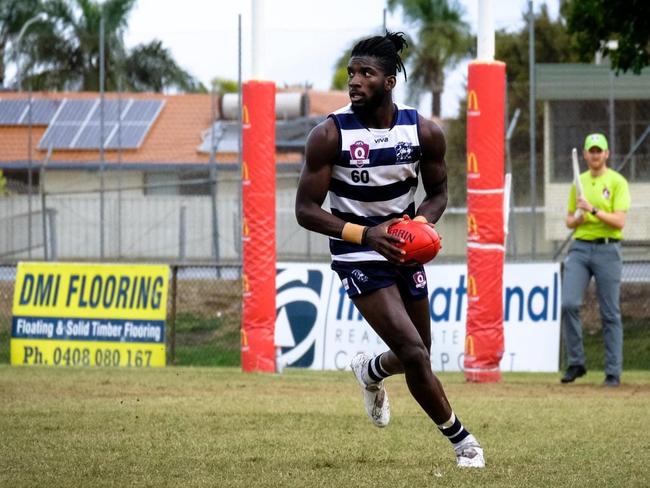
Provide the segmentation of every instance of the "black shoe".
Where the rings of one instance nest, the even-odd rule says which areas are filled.
[[[620,379],[618,376],[612,375],[606,375],[606,377],[603,383],[603,386],[612,387],[618,387],[620,384]]]
[[[583,365],[572,365],[568,367],[568,368],[565,374],[561,379],[561,383],[568,383],[573,382],[576,378],[581,377],[585,375],[587,371]]]

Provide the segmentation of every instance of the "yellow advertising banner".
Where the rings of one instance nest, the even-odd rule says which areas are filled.
[[[105,366],[156,367],[165,365],[165,325],[169,270],[166,265],[133,265],[23,262],[18,265],[14,292],[11,343],[11,364],[18,365],[42,364],[60,366]]]

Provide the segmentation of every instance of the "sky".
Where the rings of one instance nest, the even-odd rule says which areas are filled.
[[[264,4],[264,55],[258,70],[264,79],[275,81],[279,86],[309,83],[314,89],[325,90],[330,88],[335,63],[341,55],[356,39],[380,33],[383,23],[386,0],[332,0],[324,1],[294,0],[263,0]],[[252,78],[251,33],[251,0],[139,0],[131,14],[125,40],[128,47],[158,39],[169,49],[178,63],[207,86],[213,78],[238,79],[238,18],[241,13],[242,31],[242,76],[244,81]],[[446,71],[446,81],[442,101],[442,117],[450,117],[457,113],[459,99],[463,96],[468,61]],[[528,8],[528,0],[493,0],[495,29],[518,30],[524,25],[523,14]],[[478,0],[459,0],[465,11],[465,19],[475,34],[478,26]],[[400,30],[415,34],[415,27],[404,22],[400,10],[385,15],[388,30]],[[537,11],[541,3],[546,3],[553,18],[557,16],[560,0],[534,0],[534,7]],[[406,88],[401,76],[394,96],[397,101],[406,102]],[[424,116],[430,116],[430,97],[422,97],[419,107]]]

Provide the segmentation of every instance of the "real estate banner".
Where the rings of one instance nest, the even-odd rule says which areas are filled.
[[[321,370],[342,370],[348,367],[353,355],[363,351],[374,355],[384,351],[388,348],[362,317],[348,297],[337,276],[327,264],[278,263],[276,282],[277,291],[275,344],[282,348],[278,361],[285,365]],[[555,372],[559,369],[560,322],[560,268],[558,263],[505,264],[503,292],[504,334],[505,350],[499,366],[502,371]],[[432,338],[431,363],[434,371],[464,371],[466,313],[468,301],[474,294],[465,265],[429,265],[425,267],[428,278]]]
[[[166,364],[165,326],[169,273],[169,267],[162,265],[132,265],[31,262],[22,262],[18,264],[14,294],[10,352],[12,365],[93,366],[159,367]]]

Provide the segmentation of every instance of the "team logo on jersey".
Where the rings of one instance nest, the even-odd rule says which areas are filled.
[[[426,278],[426,274],[422,271],[418,271],[413,274],[413,279],[415,283],[415,287],[418,288],[422,288],[426,287],[427,283]]]
[[[402,162],[411,161],[413,154],[413,145],[409,142],[398,142],[395,147],[396,155],[396,162]]]
[[[357,141],[350,146],[350,164],[359,167],[370,164],[369,156],[370,146],[362,141]]]
[[[607,187],[605,187],[602,192],[602,194],[603,198],[608,199],[610,198],[611,194],[611,193]]]
[[[357,269],[354,269],[351,273],[353,277],[357,279],[358,282],[364,283],[368,281],[368,276],[364,274],[361,270]]]

